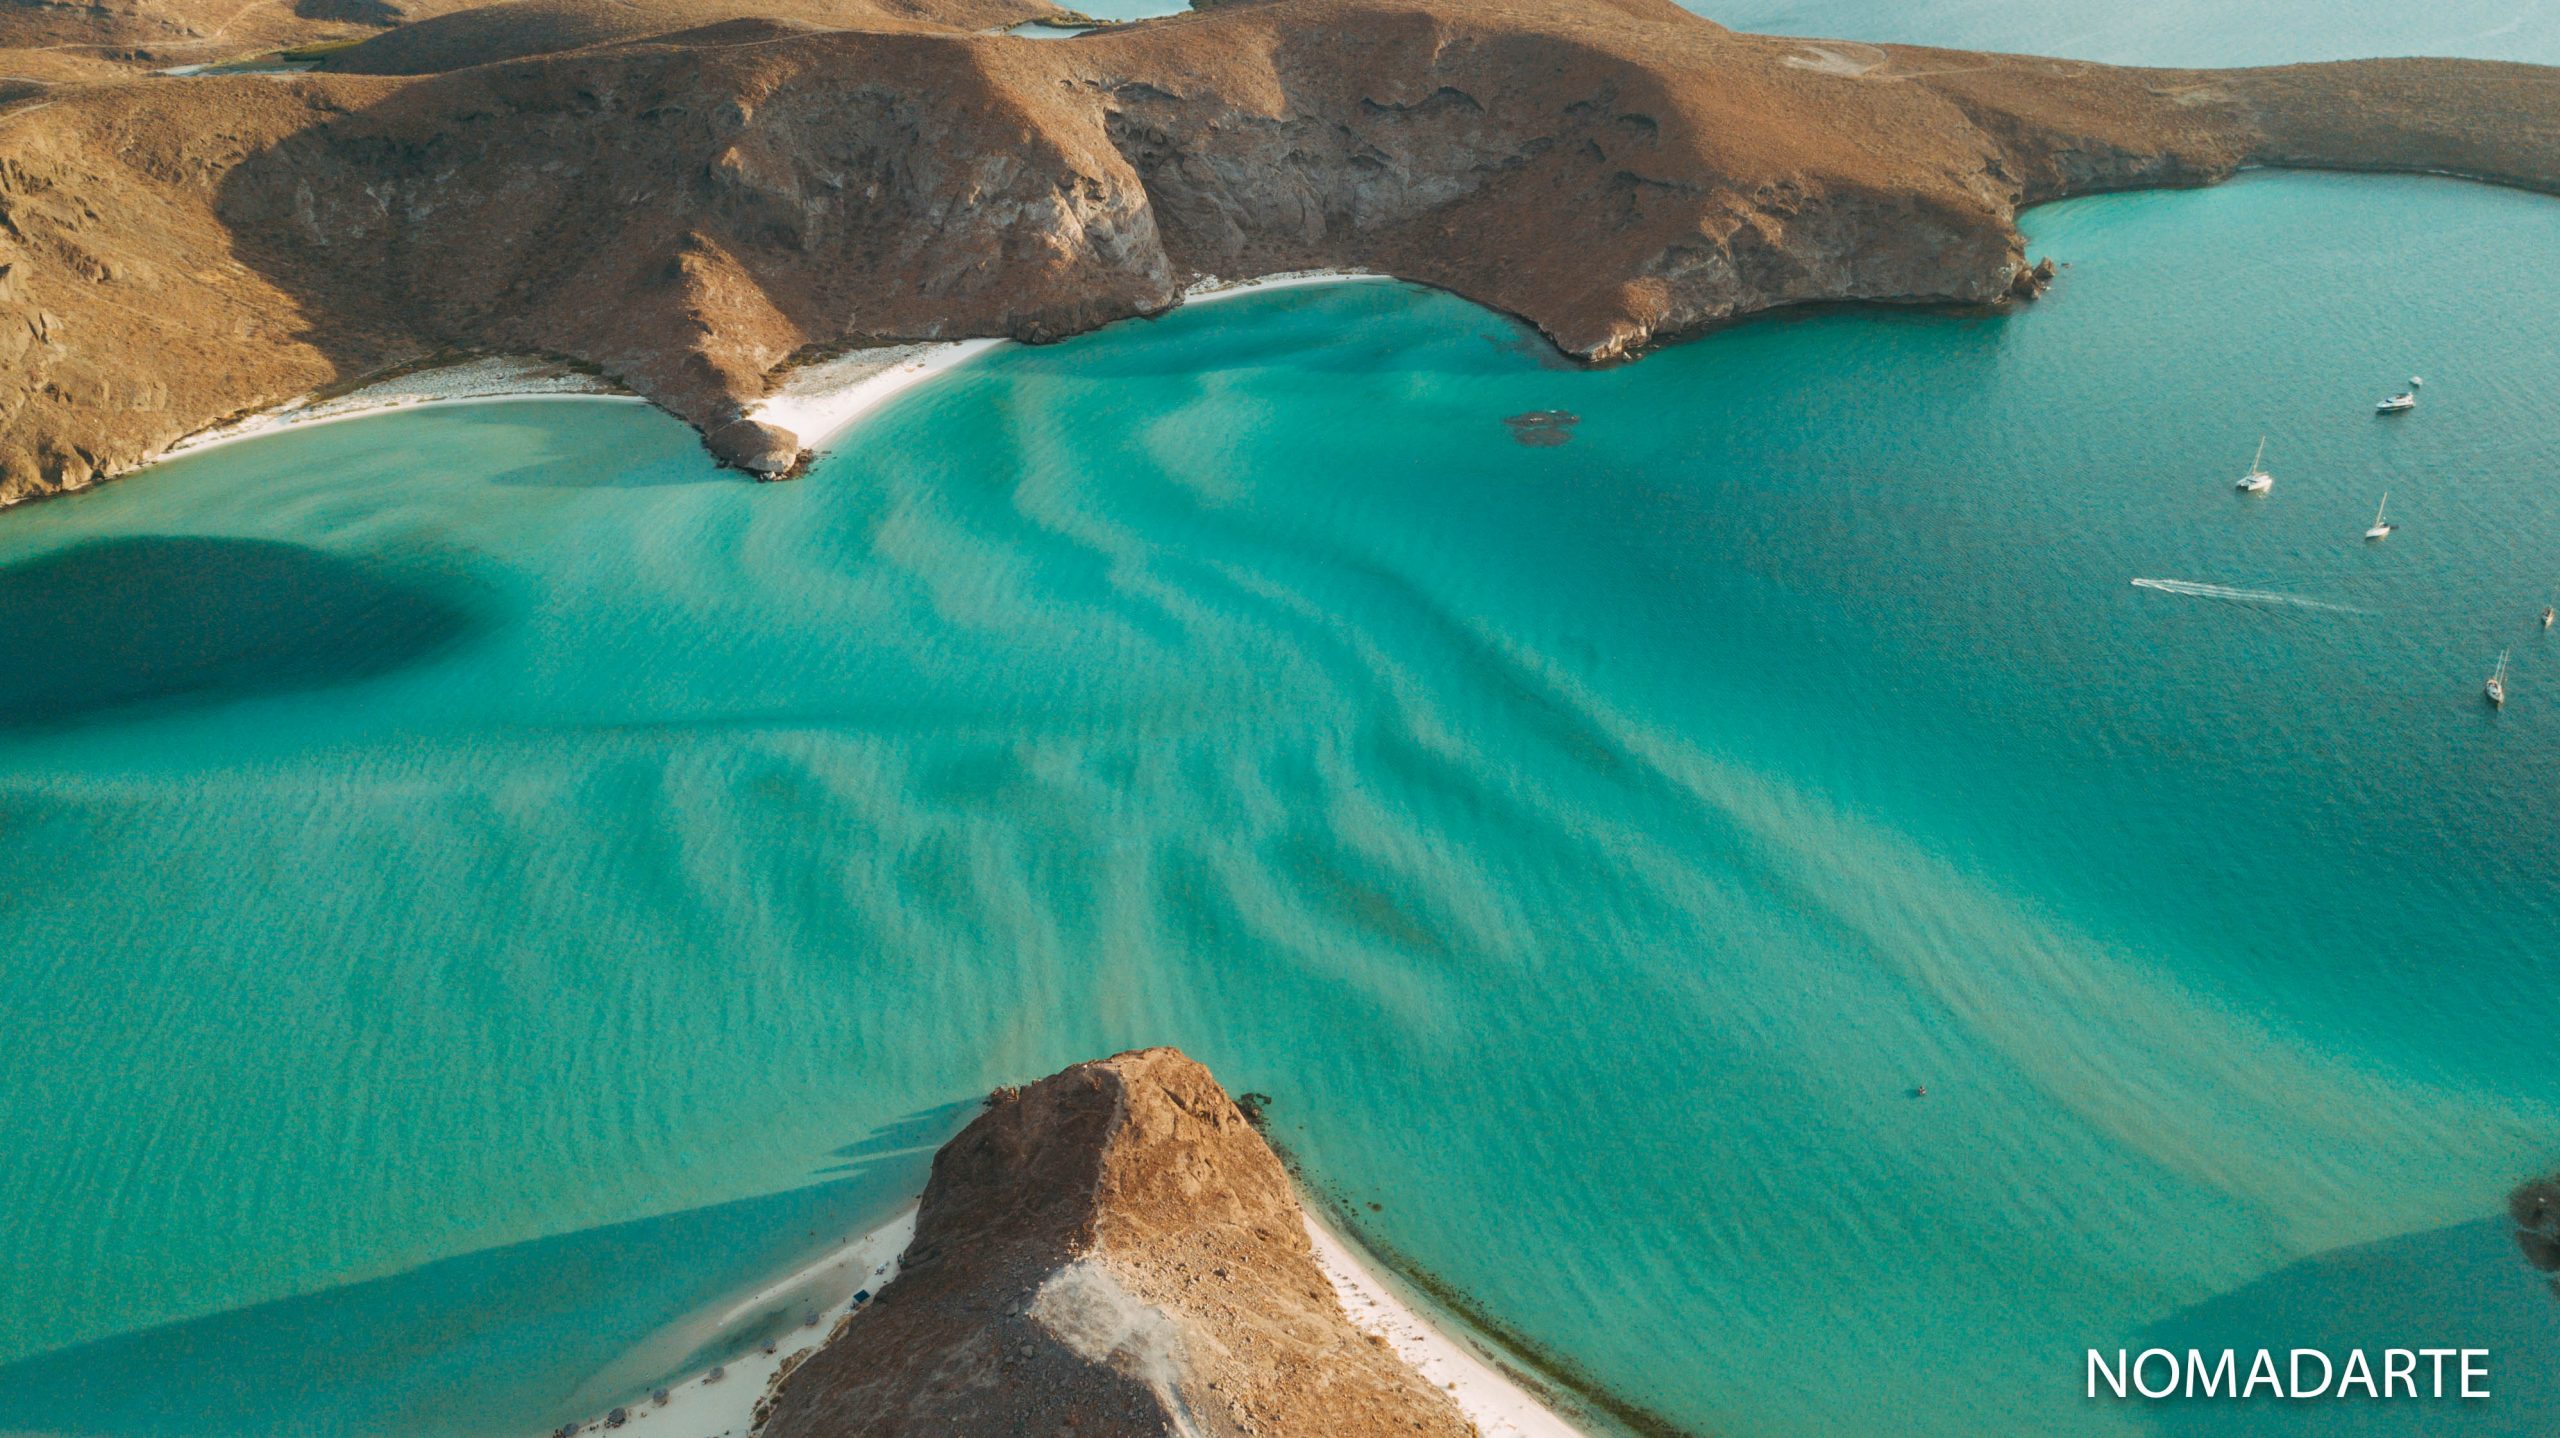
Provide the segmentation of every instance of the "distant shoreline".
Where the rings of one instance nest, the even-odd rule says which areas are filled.
[[[651,403],[601,377],[532,357],[497,356],[388,375],[324,399],[307,396],[184,437],[154,460],[156,464],[287,431],[418,408],[531,400],[588,399]],[[907,390],[1014,341],[982,337],[867,347],[786,371],[772,392],[748,409],[744,417],[789,429],[810,452],[826,452],[861,420]],[[1324,284],[1394,280],[1390,275],[1342,270],[1305,270],[1232,281],[1210,278],[1193,285],[1165,313],[1258,293]]]

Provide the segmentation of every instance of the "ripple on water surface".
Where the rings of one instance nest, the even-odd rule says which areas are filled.
[[[1830,313],[1755,324],[1608,371],[1555,368],[1502,319],[1390,284],[1282,291],[984,360],[913,394],[793,487],[723,480],[681,426],[631,407],[564,403],[416,412],[221,449],[0,524],[0,591],[51,616],[0,641],[52,679],[46,721],[0,726],[0,864],[23,877],[0,897],[0,1204],[16,1231],[0,1308],[0,1427],[69,1432],[430,1433],[582,1417],[720,1306],[909,1192],[978,1092],[1123,1045],[1176,1041],[1271,1103],[1273,1131],[1374,1236],[1521,1336],[1684,1428],[1736,1435],[2174,1433],[2207,1420],[2087,1407],[2080,1350],[2260,1326],[2379,1332],[2421,1291],[2446,1340],[2494,1338],[2508,1389],[2559,1391],[2560,1305],[2488,1240],[2504,1186],[2560,1149],[2560,1081],[2548,1064],[2560,924],[2560,659],[2529,627],[2554,584],[2559,314],[2560,205],[2451,183],[2263,178],[2206,193],[2097,199],[2036,214],[2037,245],[2075,263],[2051,298],[2006,317]],[[77,577],[164,565],[203,602],[171,609]],[[2378,425],[2372,393],[2414,369],[2430,377],[2422,414]],[[2511,1401],[2464,1410],[2472,1432],[2539,1433],[2549,1414]],[[171,693],[171,657],[204,637],[223,683]],[[2262,432],[2281,483],[2264,503],[2229,489]],[[1522,445],[1506,417],[1575,415],[1569,444]],[[2518,651],[2507,712],[2477,702],[2499,648]],[[2359,540],[2382,487],[2405,527],[2384,547]],[[2322,608],[2131,585],[2153,576]]]

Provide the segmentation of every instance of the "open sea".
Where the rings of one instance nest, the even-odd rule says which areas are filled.
[[[2560,575],[2560,201],[2440,180],[2258,174],[2210,191],[2082,199],[2030,214],[2031,250],[2070,264],[2048,299],[2005,315],[1837,310],[1765,319],[1610,370],[1576,370],[1512,321],[1389,281],[1272,292],[986,357],[902,397],[791,486],[743,484],[656,411],[591,399],[430,409],[282,433],[0,518],[0,1431],[79,1435],[525,1435],[596,1412],[710,1356],[698,1320],[901,1204],[985,1089],[1127,1046],[1175,1042],[1271,1103],[1272,1133],[1366,1239],[1553,1362],[1682,1430],[1725,1437],[2560,1433],[2560,1304],[2509,1243],[2501,1196],[2560,1156],[2560,633],[2537,625]],[[2087,1347],[2485,1346],[2497,1397],[2477,1404],[2125,1406],[2082,1398]],[[1736,24],[2168,61],[2339,52],[2341,27],[2270,6],[2240,55],[2121,35],[2112,7],[1830,6],[1723,16]],[[2372,12],[2369,47],[2501,51],[2495,5]],[[1564,443],[1522,444],[1506,416],[1569,412]],[[2371,415],[2413,372],[2427,380],[2415,415]],[[2273,493],[2233,493],[2262,436]],[[2501,651],[2513,651],[2505,711],[2480,698]],[[2546,54],[2560,24],[2512,4]],[[2386,490],[2397,534],[2360,539]]]

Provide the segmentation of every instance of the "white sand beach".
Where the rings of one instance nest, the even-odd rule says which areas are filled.
[[[1241,280],[1228,280],[1212,276],[1199,280],[1185,290],[1182,302],[1187,306],[1215,302],[1252,294],[1324,284],[1392,281],[1395,277],[1374,272],[1339,269],[1310,269],[1274,273]]]
[[[1382,1338],[1430,1384],[1448,1391],[1486,1438],[1581,1438],[1580,1432],[1521,1385],[1485,1359],[1462,1337],[1433,1326],[1399,1296],[1392,1284],[1366,1266],[1357,1247],[1334,1233],[1309,1212],[1304,1220],[1317,1259],[1354,1326]]]
[[[773,391],[747,410],[747,417],[792,431],[807,449],[822,450],[860,419],[898,394],[1007,342],[993,337],[866,348],[788,371]]]
[[[554,361],[504,356],[468,360],[456,364],[396,374],[328,398],[306,398],[188,436],[167,450],[161,458],[172,458],[286,430],[430,404],[456,404],[556,398],[614,399],[635,403],[643,402],[602,378]]]
[[[289,429],[421,406],[554,398],[599,398],[646,403],[608,380],[551,360],[496,355],[394,375],[327,398],[305,398],[190,435],[169,448],[161,458],[172,458]],[[811,451],[829,447],[862,419],[899,394],[1009,342],[994,337],[861,348],[786,372],[771,393],[748,408],[746,416],[791,430]],[[1390,276],[1343,270],[1309,270],[1278,273],[1237,281],[1205,277],[1184,291],[1183,306],[1203,304],[1245,295],[1320,284],[1388,280]]]
[[[901,393],[1010,342],[992,337],[858,349],[786,372],[770,395],[747,409],[747,417],[788,429],[810,450],[823,450],[842,437],[855,423]],[[1309,270],[1272,274],[1238,282],[1206,276],[1185,290],[1182,305],[1197,305],[1249,294],[1320,284],[1388,279],[1392,277],[1344,270]]]
[[[697,1351],[731,1332],[819,1294],[825,1297],[815,1323],[792,1329],[778,1339],[663,1388],[665,1402],[650,1395],[616,1410],[596,1413],[577,1426],[583,1431],[613,1426],[625,1431],[669,1438],[745,1438],[754,1426],[755,1408],[787,1366],[824,1343],[846,1317],[855,1313],[897,1276],[900,1259],[913,1238],[918,1210],[912,1204],[898,1215],[679,1333],[662,1337],[680,1342],[686,1351]],[[612,1411],[623,1414],[620,1424],[611,1424]]]

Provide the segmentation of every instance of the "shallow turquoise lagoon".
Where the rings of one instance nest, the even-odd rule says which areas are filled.
[[[0,1213],[0,1429],[145,1435],[531,1433],[684,1366],[686,1322],[899,1203],[984,1089],[1130,1044],[1177,1042],[1273,1103],[1275,1134],[1372,1239],[1632,1404],[1719,1435],[2560,1431],[2560,1311],[2494,1221],[2505,1188],[2560,1159],[2560,640],[2534,623],[2560,582],[2560,204],[2451,182],[2257,176],[2215,191],[2084,200],[2033,215],[2034,246],[2072,264],[2048,300],[2008,316],[1840,311],[1763,321],[1604,372],[1569,369],[1513,324],[1448,297],[1384,282],[1272,293],[987,358],[902,399],[798,485],[755,488],[711,469],[687,430],[637,405],[556,401],[408,412],[224,448],[0,523]],[[2496,1400],[2466,1408],[2125,1411],[2081,1399],[2083,1349],[2162,1341],[2493,1346]],[[1542,408],[1580,416],[1567,444],[1523,446],[1502,418]],[[2376,421],[2369,404],[2414,371],[2429,380],[2418,414]],[[2262,434],[2277,488],[2261,501],[2231,491]],[[2479,682],[2513,648],[2512,703],[2488,713]],[[2358,538],[2384,489],[2403,529],[2379,547]],[[2134,587],[2137,576],[2272,595],[2236,600]]]
[[[2407,55],[2453,56],[2546,63],[2560,62],[2560,9],[2539,0],[2439,0],[2423,5],[2380,3],[2375,0],[2055,0],[1680,0],[1687,7],[1733,28],[1749,31],[2061,55],[2134,65],[2233,66]]]
[[[2538,0],[2440,0],[2423,5],[2331,0],[2104,0],[1678,0],[1686,7],[1735,30],[2060,55],[2126,64],[2173,66],[2240,66],[2399,55],[2445,55],[2542,63],[2560,62],[2560,9]],[[1188,0],[1093,0],[1075,7],[1100,19],[1131,20],[1185,12]]]

